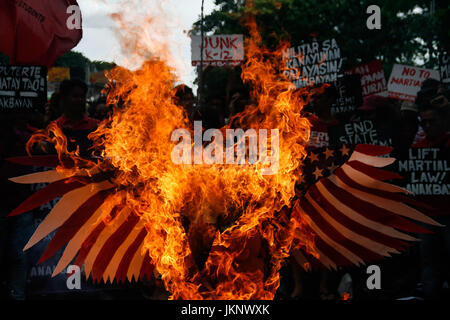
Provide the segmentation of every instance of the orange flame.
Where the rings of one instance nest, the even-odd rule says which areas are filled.
[[[261,37],[253,20],[247,23],[251,33],[246,45],[247,60],[243,66],[242,78],[252,89],[253,103],[230,121],[234,127],[258,129],[279,129],[279,169],[272,176],[262,175],[260,170],[265,164],[261,162],[254,165],[177,165],[172,162],[171,153],[175,143],[171,142],[171,134],[175,129],[191,127],[183,108],[174,103],[175,73],[164,60],[153,55],[137,72],[118,67],[107,74],[110,80],[109,103],[122,102],[122,106],[115,108],[113,116],[101,124],[96,132],[90,135],[103,160],[83,163],[83,170],[90,172],[114,170],[116,174],[111,180],[123,190],[123,201],[145,221],[147,233],[144,246],[173,299],[273,299],[280,282],[279,271],[292,248],[302,246],[315,255],[313,236],[299,212],[290,210],[295,194],[295,185],[300,178],[302,161],[306,155],[305,146],[309,136],[309,122],[302,116],[302,109],[306,102],[298,92],[293,90],[293,85],[278,72],[282,62],[282,53],[287,44],[272,52],[260,47]],[[62,133],[53,128],[58,153],[72,159],[79,159],[75,153],[68,153],[61,137]],[[78,165],[71,169],[61,166],[58,170],[71,170],[74,175],[82,168]]]

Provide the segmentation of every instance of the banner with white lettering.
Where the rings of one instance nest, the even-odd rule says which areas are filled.
[[[0,111],[30,111],[39,106],[43,106],[47,100],[47,68],[43,66],[10,66],[0,65]]]
[[[331,109],[331,114],[335,115],[354,112],[358,107],[362,105],[363,101],[360,76],[361,75],[356,74],[352,75],[347,75],[335,82],[335,86],[337,90],[338,96],[335,103],[332,104]]]
[[[206,66],[236,66],[241,64],[244,59],[244,39],[243,35],[235,34],[229,35],[216,35],[204,37],[203,52],[203,64]],[[195,35],[191,35],[191,58],[193,67],[201,64],[201,36]]]
[[[423,81],[429,78],[439,80],[440,78],[439,71],[435,70],[421,68],[410,66],[395,64],[389,79],[388,86],[389,97],[402,100],[413,102],[415,101],[417,94],[420,90]]]
[[[361,120],[363,121],[350,122],[331,127],[327,130],[329,131],[330,145],[335,146],[344,144],[348,145],[365,144],[369,144],[387,146],[392,146],[392,137],[393,135],[391,126],[385,126],[372,120]]]
[[[440,68],[440,77],[442,82],[446,83],[450,83],[450,55],[447,53],[441,53],[440,58],[440,64],[439,62]]]
[[[370,95],[375,94],[387,95],[387,85],[381,60],[374,60],[370,62],[358,66],[345,72],[347,75],[354,74],[358,74],[361,76],[361,80],[362,96],[365,97]]]
[[[342,65],[343,61],[340,48],[335,39],[329,39],[322,42],[314,41],[312,43],[304,44],[290,48],[283,53],[283,59],[285,63],[285,68],[283,72],[288,79],[293,82],[296,88],[300,88],[327,83],[335,82],[342,74]]]
[[[407,158],[398,160],[398,173],[404,177],[403,186],[408,190],[418,196],[443,196],[450,200],[450,158],[449,149],[433,148],[410,148]]]

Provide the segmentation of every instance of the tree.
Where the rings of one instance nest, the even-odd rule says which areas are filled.
[[[9,57],[5,54],[0,52],[0,65],[9,65],[9,61],[10,61]]]
[[[244,14],[252,14],[261,28],[264,45],[270,48],[275,46],[282,40],[289,40],[292,46],[311,42],[313,34],[319,41],[332,38],[336,39],[345,58],[344,69],[378,58],[383,61],[386,74],[390,74],[393,64],[399,63],[437,69],[439,51],[449,48],[449,30],[445,23],[449,16],[449,4],[443,0],[435,0],[435,11],[430,13],[430,1],[426,0],[411,1],[407,0],[392,1],[388,0],[326,0],[322,1],[310,0],[252,0],[253,8],[246,8],[243,0],[216,0],[217,9],[204,18],[204,29],[209,34],[241,33],[248,35],[243,23]],[[365,24],[370,15],[366,13],[368,5],[379,5],[381,12],[381,30],[369,30]],[[199,33],[201,21],[196,21],[193,26],[192,33]]]
[[[72,79],[78,79],[86,82],[87,75],[86,73],[90,62],[88,58],[85,57],[81,52],[70,51],[60,57],[54,64],[55,67],[70,67],[70,75]]]

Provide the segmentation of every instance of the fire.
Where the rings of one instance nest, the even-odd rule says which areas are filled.
[[[170,156],[175,144],[171,139],[172,131],[181,128],[192,129],[187,116],[181,107],[174,103],[175,70],[170,67],[163,56],[152,56],[135,72],[118,66],[108,74],[111,85],[108,98],[109,103],[121,102],[110,119],[102,123],[96,132],[91,135],[97,150],[101,150],[101,161],[84,161],[75,153],[68,153],[65,149],[64,138],[57,128],[50,128],[60,158],[75,160],[76,166],[71,168],[63,164],[57,169],[76,174],[93,175],[99,172],[115,172],[111,180],[120,191],[121,201],[145,223],[147,233],[144,246],[172,299],[273,299],[280,282],[279,271],[293,247],[304,247],[309,252],[315,254],[313,237],[299,210],[291,210],[295,192],[295,185],[300,177],[302,161],[306,155],[305,146],[309,136],[309,122],[302,116],[302,108],[307,102],[279,72],[284,46],[273,52],[260,47],[261,39],[254,21],[247,23],[251,33],[246,44],[247,61],[243,67],[242,79],[252,88],[251,95],[255,103],[229,121],[234,128],[279,130],[279,170],[273,175],[262,175],[260,170],[268,164],[262,158],[255,165],[199,164],[174,164]],[[158,51],[165,46],[158,45]],[[229,129],[230,125],[221,130]]]

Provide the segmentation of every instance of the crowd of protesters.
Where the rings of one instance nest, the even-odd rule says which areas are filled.
[[[59,126],[69,139],[69,149],[74,150],[78,145],[81,156],[89,156],[92,144],[87,135],[96,129],[99,123],[110,116],[113,108],[107,104],[106,98],[102,97],[90,105],[86,105],[87,85],[79,80],[65,80],[46,105],[34,112],[12,113],[2,115],[0,128],[2,138],[0,142],[0,178],[2,197],[0,217],[0,287],[2,298],[24,300],[34,295],[27,289],[29,266],[26,252],[21,251],[33,232],[33,212],[10,218],[6,216],[32,193],[28,186],[9,182],[8,178],[28,173],[26,168],[7,162],[6,158],[26,155],[26,143],[33,133],[53,122]],[[438,81],[426,80],[414,104],[375,95],[366,97],[361,107],[345,119],[332,114],[331,107],[337,96],[336,88],[332,85],[312,95],[309,103],[305,108],[305,114],[311,122],[311,136],[307,148],[312,149],[330,146],[329,128],[347,121],[372,120],[392,130],[393,155],[400,158],[404,156],[410,147],[429,147],[450,148],[449,119],[449,89]],[[450,232],[450,212],[447,203],[438,204],[441,213],[435,220],[448,227],[441,228],[433,227],[434,234],[422,235],[420,245],[413,246],[404,253],[380,263],[383,269],[383,282],[393,292],[383,291],[385,298],[397,298],[401,295],[416,295],[425,298],[440,298],[449,282]],[[353,299],[382,298],[365,288],[366,269],[356,267],[338,271],[319,270],[307,273],[295,263],[287,263],[282,270],[282,282],[276,297],[280,299],[340,299],[343,293],[352,290]],[[191,88],[181,85],[176,88],[175,103],[184,108],[190,121],[201,120],[205,128],[220,128],[231,122],[234,116],[252,103],[248,91],[241,89],[231,92],[229,101],[220,95],[207,96],[200,108]],[[168,296],[156,274],[150,281],[125,285],[104,285],[102,292],[90,297],[109,299],[120,298],[164,299]],[[68,298],[75,298],[76,294],[67,294]]]

